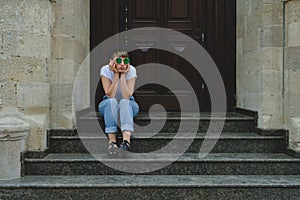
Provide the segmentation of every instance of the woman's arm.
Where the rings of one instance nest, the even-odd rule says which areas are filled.
[[[135,83],[136,78],[132,78],[128,80],[126,80],[125,75],[123,72],[120,77],[120,81],[122,93],[123,98],[128,99],[129,99],[133,94]]]
[[[114,98],[116,94],[118,85],[119,75],[120,74],[115,74],[114,77],[113,81],[111,83],[111,80],[104,76],[101,76],[102,85],[105,93],[106,95],[112,98]]]

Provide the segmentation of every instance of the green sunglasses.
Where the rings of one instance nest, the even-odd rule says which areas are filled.
[[[118,64],[121,64],[123,59],[120,57],[119,56],[116,60],[117,65]],[[124,64],[126,64],[130,63],[130,59],[127,57],[125,58],[124,59]]]

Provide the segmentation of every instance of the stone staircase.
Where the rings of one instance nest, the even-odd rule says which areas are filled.
[[[180,116],[176,113],[169,113],[162,129],[157,133],[148,133],[136,131],[132,140],[132,151],[140,154],[124,154],[118,157],[109,157],[106,153],[107,147],[106,136],[98,134],[99,124],[103,126],[101,118],[94,113],[90,113],[81,117],[80,125],[86,132],[81,130],[79,135],[76,130],[50,130],[48,136],[48,150],[41,152],[25,152],[22,157],[22,178],[8,181],[0,181],[0,199],[116,199],[120,198],[133,199],[300,199],[300,159],[287,154],[287,135],[285,131],[265,131],[256,129],[256,119],[254,114],[233,112],[227,114],[223,131],[211,152],[206,156],[200,156],[199,151],[204,140],[216,140],[205,135],[210,120],[221,120],[217,117],[211,119],[209,113],[203,113],[199,116],[192,113],[185,116]],[[167,152],[159,153],[148,153],[158,150],[167,145],[175,139],[183,144],[188,141],[193,140],[188,149],[173,162],[173,158],[179,154],[176,147]],[[150,123],[150,117],[142,113],[136,119],[137,124],[144,126]],[[176,137],[176,132],[182,119],[188,122],[181,137]],[[198,133],[194,136],[188,132],[192,123],[199,123]],[[151,123],[161,123],[164,117],[159,114],[151,118]],[[85,146],[86,143],[91,144],[97,154],[90,153]],[[148,170],[150,166],[165,166],[154,171]],[[135,168],[141,170],[136,172],[126,171],[126,167],[130,169]],[[110,165],[123,167],[119,169],[112,169]]]

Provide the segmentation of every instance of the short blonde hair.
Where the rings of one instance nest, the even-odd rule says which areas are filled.
[[[124,51],[116,51],[118,52],[114,52],[112,55],[112,58],[117,57],[129,57],[129,56],[128,52]]]

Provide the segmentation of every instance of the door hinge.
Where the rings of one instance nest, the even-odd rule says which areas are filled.
[[[202,42],[205,42],[205,33],[203,33],[202,32],[201,37]]]

